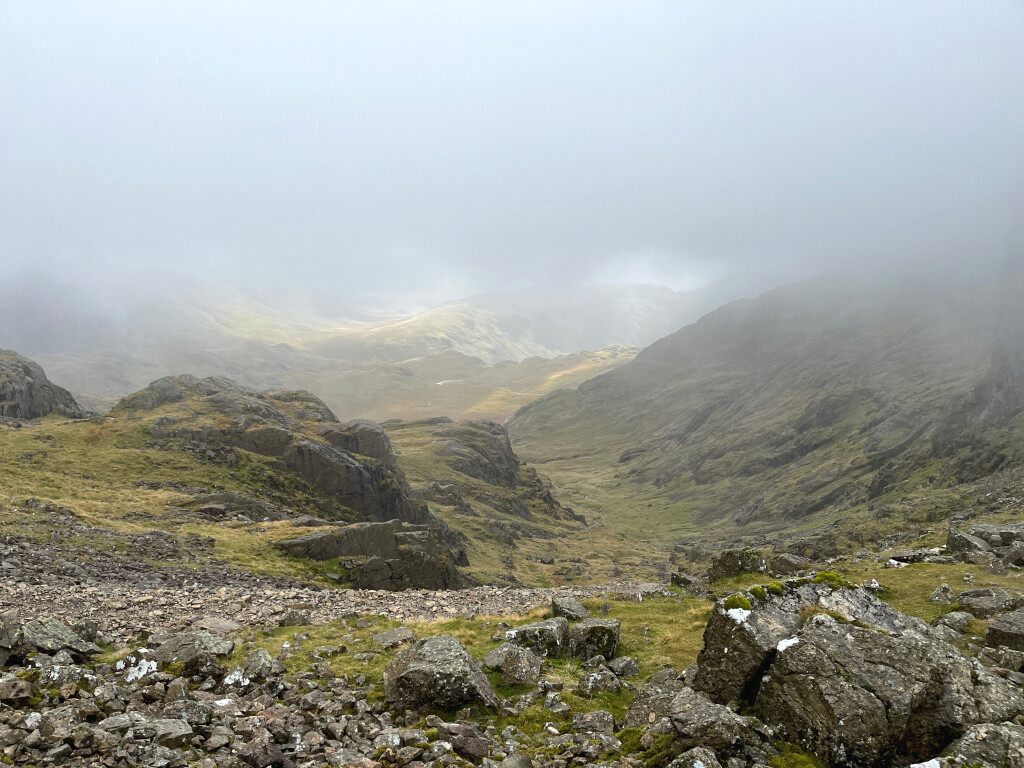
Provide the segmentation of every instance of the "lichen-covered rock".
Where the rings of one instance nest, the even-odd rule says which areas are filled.
[[[767,562],[762,553],[753,549],[748,548],[740,550],[726,550],[721,552],[714,558],[708,571],[708,581],[712,582],[737,576],[744,573],[766,573],[768,569]]]
[[[595,710],[590,712],[574,714],[572,720],[572,727],[575,732],[596,733],[603,733],[611,736],[615,731],[615,723],[614,718],[611,713],[601,710]]]
[[[531,685],[537,682],[541,672],[542,660],[529,649],[512,645],[502,660],[500,668],[502,672],[502,685],[509,686]]]
[[[403,626],[373,635],[371,640],[375,643],[379,643],[385,650],[390,650],[406,643],[413,643],[417,640],[414,634],[409,628]]]
[[[666,717],[671,723],[675,735],[674,748],[684,751],[696,747],[707,747],[716,753],[737,750],[749,735],[749,721],[723,705],[716,704],[691,689],[685,688],[672,700]]]
[[[991,647],[1002,646],[1018,651],[1024,651],[1024,609],[996,617],[989,625],[986,635],[986,644]]]
[[[667,670],[653,674],[648,683],[638,688],[623,720],[622,728],[640,728],[656,722],[667,715],[672,702],[685,686],[676,676],[673,670]]]
[[[639,668],[636,660],[631,657],[624,656],[613,659],[608,665],[611,670],[619,677],[632,677],[639,674]]]
[[[28,651],[40,651],[51,654],[64,650],[68,652],[74,657],[80,659],[92,654],[100,653],[101,649],[97,646],[80,638],[72,629],[56,618],[46,618],[27,622],[19,630],[17,644]]]
[[[552,615],[555,617],[563,617],[570,621],[579,621],[588,618],[589,614],[589,610],[578,601],[570,597],[556,597],[552,599]]]
[[[997,614],[1011,609],[1014,604],[1013,598],[1007,591],[997,587],[991,587],[964,591],[958,597],[958,602],[963,606],[963,610],[980,619],[988,619]]]
[[[722,768],[713,751],[703,747],[695,747],[680,755],[668,764],[668,768]]]
[[[589,698],[599,693],[617,693],[621,690],[622,685],[617,676],[605,667],[601,666],[597,669],[584,675],[577,684],[578,695]]]
[[[173,634],[153,652],[152,658],[161,670],[174,669],[180,665],[181,673],[185,676],[219,677],[224,674],[224,669],[219,661],[219,657],[225,657],[231,654],[235,643],[222,639],[202,631]]]
[[[1024,727],[1014,723],[984,724],[974,725],[946,750],[944,759],[935,761],[940,768],[963,768],[967,766],[992,766],[1002,768],[1024,768]]]
[[[934,631],[920,620],[900,613],[862,588],[836,588],[826,582],[805,584],[787,589],[780,594],[765,593],[762,601],[751,595],[739,601],[751,605],[750,610],[739,607],[726,608],[726,599],[717,603],[705,628],[703,649],[698,657],[697,669],[692,682],[694,689],[705,694],[713,701],[721,704],[753,698],[761,675],[777,652],[780,643],[789,641],[799,629],[804,609],[827,611],[887,632],[929,635]]]
[[[505,641],[532,650],[535,654],[544,658],[562,658],[568,650],[569,642],[569,625],[567,620],[561,616],[543,621],[506,630]]]
[[[459,641],[450,636],[440,635],[419,641],[399,653],[385,670],[384,679],[385,697],[389,704],[411,708],[426,707],[437,709],[453,709],[473,703],[481,703],[489,707],[498,707],[498,700],[482,671]]]
[[[948,644],[916,635],[896,637],[874,630],[841,623],[826,614],[812,616],[793,643],[778,652],[762,679],[755,703],[755,712],[786,740],[800,743],[827,763],[869,767],[923,759],[936,755],[972,723],[1009,720],[1024,711],[1024,700],[1019,687],[989,671]]]
[[[569,655],[573,658],[584,660],[597,656],[602,656],[606,659],[612,659],[617,651],[620,635],[620,621],[612,619],[590,618],[576,623],[570,628],[569,637]]]

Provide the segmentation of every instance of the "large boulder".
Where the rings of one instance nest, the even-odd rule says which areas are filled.
[[[89,655],[98,653],[102,650],[93,643],[83,640],[72,629],[56,618],[47,618],[27,622],[18,629],[17,646],[22,649],[23,654],[35,651],[50,654],[66,651],[74,658],[81,659]]]
[[[569,655],[573,658],[584,660],[597,656],[602,656],[606,659],[612,659],[617,651],[620,635],[620,621],[612,619],[590,618],[579,622],[572,626],[569,633]]]
[[[826,614],[813,615],[795,637],[781,645],[762,676],[753,709],[787,741],[798,742],[828,764],[871,767],[906,763],[935,756],[972,723],[1009,720],[1024,711],[1024,699],[1018,686],[990,672],[974,659],[969,659],[952,645],[916,634],[893,636],[876,630],[840,622]]]
[[[750,735],[750,724],[747,719],[737,714],[727,707],[713,703],[692,689],[684,688],[670,703],[666,717],[671,724],[675,738],[673,745],[674,750],[682,751],[697,747],[706,747],[717,753],[737,750]]]
[[[996,724],[986,723],[972,726],[955,742],[946,751],[944,760],[936,761],[935,768],[958,768],[966,766],[994,766],[1010,768],[1024,768],[1024,727],[1014,723],[1004,723]]]
[[[670,669],[653,674],[648,683],[638,688],[623,720],[622,728],[640,728],[656,722],[667,714],[673,701],[685,686]]]
[[[693,687],[719,704],[753,699],[762,674],[776,653],[780,644],[795,635],[807,613],[817,611],[828,612],[892,634],[916,633],[929,636],[934,630],[918,619],[904,615],[861,588],[836,588],[824,581],[820,583],[807,583],[785,589],[780,595],[761,590],[762,599],[749,592],[738,598],[722,600],[716,604],[704,632],[704,646],[698,658]]]
[[[950,527],[947,537],[946,549],[954,558],[962,560],[973,554],[987,554],[992,552],[992,546],[982,538],[955,529]]]
[[[561,658],[566,654],[569,644],[569,628],[568,621],[560,616],[543,621],[513,628],[506,631],[505,636],[506,642],[521,646],[530,649],[537,655],[544,658]]]
[[[394,707],[422,708],[449,710],[478,702],[488,707],[496,708],[499,702],[482,670],[472,659],[459,641],[447,634],[420,640],[399,653],[386,668],[384,675],[384,691],[387,702]]]
[[[1004,647],[1019,651],[1024,651],[1024,609],[996,617],[990,624],[986,633],[986,645],[993,647]]]
[[[1014,598],[1006,591],[997,587],[991,587],[964,591],[959,594],[958,601],[965,611],[980,619],[988,619],[997,614],[1011,609],[1014,604]]]
[[[739,550],[726,550],[721,552],[713,559],[707,575],[707,580],[711,582],[734,577],[744,573],[767,573],[767,562],[761,552],[750,548]]]
[[[218,660],[231,654],[234,646],[233,641],[218,638],[205,631],[194,631],[171,635],[153,652],[151,657],[161,670],[174,670],[180,667],[180,674],[186,676],[216,677],[223,676],[224,669]]]
[[[502,672],[501,684],[507,686],[531,685],[537,682],[540,675],[542,664],[542,659],[528,649],[510,644],[508,652],[503,657],[500,668]]]
[[[554,597],[552,600],[552,617],[563,617],[570,621],[579,621],[589,617],[589,610],[578,601],[571,597]]]
[[[0,417],[26,420],[40,418],[55,412],[73,418],[81,418],[88,415],[68,391],[50,382],[41,366],[11,350],[0,349]]]

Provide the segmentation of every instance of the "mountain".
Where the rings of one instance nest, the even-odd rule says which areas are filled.
[[[555,392],[521,409],[508,424],[517,451],[548,473],[570,502],[601,515],[606,524],[638,536],[725,536],[802,529],[862,514],[877,517],[893,513],[891,505],[910,494],[924,494],[935,500],[951,487],[1015,463],[1020,456],[1024,328],[1019,307],[1020,274],[1008,273],[1001,282],[953,282],[935,278],[882,283],[824,278],[780,288],[753,299],[730,303],[648,347],[631,362],[572,389]]]
[[[517,408],[551,389],[547,382],[570,386],[632,358],[634,346],[646,344],[745,290],[745,285],[732,283],[681,294],[659,286],[622,285],[492,293],[407,314],[355,312],[356,317],[344,317],[345,308],[284,297],[258,299],[229,287],[187,286],[158,290],[146,286],[113,301],[78,294],[73,286],[50,285],[38,302],[39,286],[10,283],[0,289],[0,320],[5,344],[17,344],[58,378],[87,406],[100,412],[109,409],[119,398],[159,378],[185,371],[198,376],[228,376],[252,388],[302,388],[318,392],[343,417],[410,418],[438,415],[505,419]]]

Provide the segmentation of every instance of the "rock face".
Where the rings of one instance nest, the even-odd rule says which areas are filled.
[[[482,671],[458,640],[445,634],[419,641],[399,654],[387,667],[384,677],[385,696],[389,704],[413,708],[453,709],[476,702],[496,709],[498,700]]]
[[[507,432],[501,425],[491,421],[469,421],[447,425],[434,433],[444,441],[443,454],[450,465],[459,472],[492,484],[512,488],[516,487],[519,462],[513,451]]]
[[[827,583],[804,583],[777,594],[743,595],[750,609],[741,607],[744,600],[720,601],[709,621],[692,686],[718,704],[741,702],[784,740],[800,744],[829,765],[874,767],[908,763],[936,755],[973,724],[1006,721],[1024,712],[1024,700],[1018,684],[998,676],[945,641],[935,628],[899,613],[860,588],[834,588]]]
[[[993,647],[1004,647],[1018,651],[1024,651],[1024,611],[1018,611],[997,617],[990,624],[986,633],[986,645]]]
[[[754,706],[765,722],[780,729],[786,738],[798,741],[828,763],[873,766],[928,758],[940,751],[971,723],[1002,722],[1024,711],[1024,700],[1018,687],[1005,681],[947,644],[914,636],[892,637],[870,629],[841,624],[828,615],[813,616],[797,637],[798,642],[781,650],[764,678]]]
[[[834,589],[827,583],[806,583],[786,590],[780,595],[766,593],[764,602],[749,592],[747,600],[753,609],[734,608],[727,610],[721,601],[716,606],[704,632],[704,647],[698,658],[698,668],[692,684],[695,689],[704,693],[713,701],[722,704],[744,699],[752,699],[764,671],[776,654],[779,644],[792,638],[798,630],[805,610],[831,611],[846,618],[892,633],[916,632],[927,636],[931,629],[924,622],[900,613],[862,589]]]
[[[179,447],[209,461],[237,464],[242,451],[274,458],[277,467],[298,494],[315,498],[315,516],[300,518],[305,525],[320,525],[341,521],[358,524],[277,543],[293,556],[313,559],[356,558],[348,567],[355,586],[369,589],[458,588],[471,584],[456,567],[469,564],[456,536],[420,502],[414,501],[385,432],[367,420],[341,424],[322,400],[305,391],[255,391],[222,377],[199,379],[186,375],[161,379],[121,401],[110,413],[117,418],[160,409],[148,432],[166,447]],[[199,495],[191,505],[198,516],[224,520],[239,515],[251,520],[300,520],[297,512],[268,502],[228,493]]]
[[[55,412],[73,418],[82,418],[87,415],[68,391],[50,382],[41,366],[11,350],[0,349],[0,417],[27,420],[39,418]]]
[[[356,588],[395,590],[408,588],[433,589],[455,589],[467,586],[468,582],[455,566],[454,559],[433,530],[425,526],[406,525],[397,520],[383,523],[359,523],[276,543],[278,547],[295,556],[318,560],[329,560],[337,558],[360,558],[364,560],[352,564],[352,577]]]

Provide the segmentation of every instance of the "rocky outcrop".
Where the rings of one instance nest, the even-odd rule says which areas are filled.
[[[87,414],[68,391],[50,382],[41,366],[11,350],[0,349],[0,417],[22,420],[38,419],[55,412],[71,418],[84,418]]]
[[[451,636],[441,635],[419,641],[399,654],[388,666],[384,675],[384,688],[386,700],[393,706],[449,710],[476,702],[496,709],[498,700],[481,669],[472,659],[460,642]]]
[[[796,583],[774,593],[761,589],[719,601],[705,629],[704,642],[691,683],[717,704],[737,703],[747,707],[783,740],[798,743],[829,765],[873,767],[907,763],[935,756],[973,724],[1007,721],[1024,712],[1024,700],[1019,685],[998,675],[944,640],[941,631],[894,610],[863,589],[840,586],[833,577],[814,583]]]
[[[829,615],[813,616],[802,630],[776,655],[759,689],[754,707],[766,724],[777,728],[786,740],[797,741],[829,764],[879,766],[925,759],[938,753],[973,723],[1002,722],[1024,712],[1024,701],[1019,688],[968,658],[950,644],[917,636],[893,637],[871,629],[841,624]]]
[[[507,431],[500,425],[491,421],[469,421],[446,425],[433,433],[444,442],[440,450],[447,463],[459,472],[494,485],[515,488],[517,484],[517,470],[520,462],[513,451]]]
[[[779,644],[788,642],[797,632],[808,613],[831,612],[849,622],[857,621],[864,625],[895,634],[915,633],[927,636],[933,630],[924,622],[900,613],[862,589],[835,588],[825,580],[818,584],[807,582],[781,590],[779,595],[761,589],[762,600],[752,592],[716,604],[704,632],[704,647],[699,656],[693,686],[717,703],[726,704],[733,701],[753,699],[762,676],[778,651]]]
[[[358,523],[279,542],[275,545],[294,556],[316,560],[349,559],[350,577],[356,587],[371,589],[454,589],[466,586],[470,583],[456,568],[456,562],[464,562],[464,553],[453,553],[439,537],[437,531],[426,526],[407,525],[399,521],[377,523]]]
[[[569,653],[570,657],[586,661],[598,655],[610,660],[616,655],[620,636],[620,621],[612,619],[589,618],[576,623],[570,628],[569,637]]]

